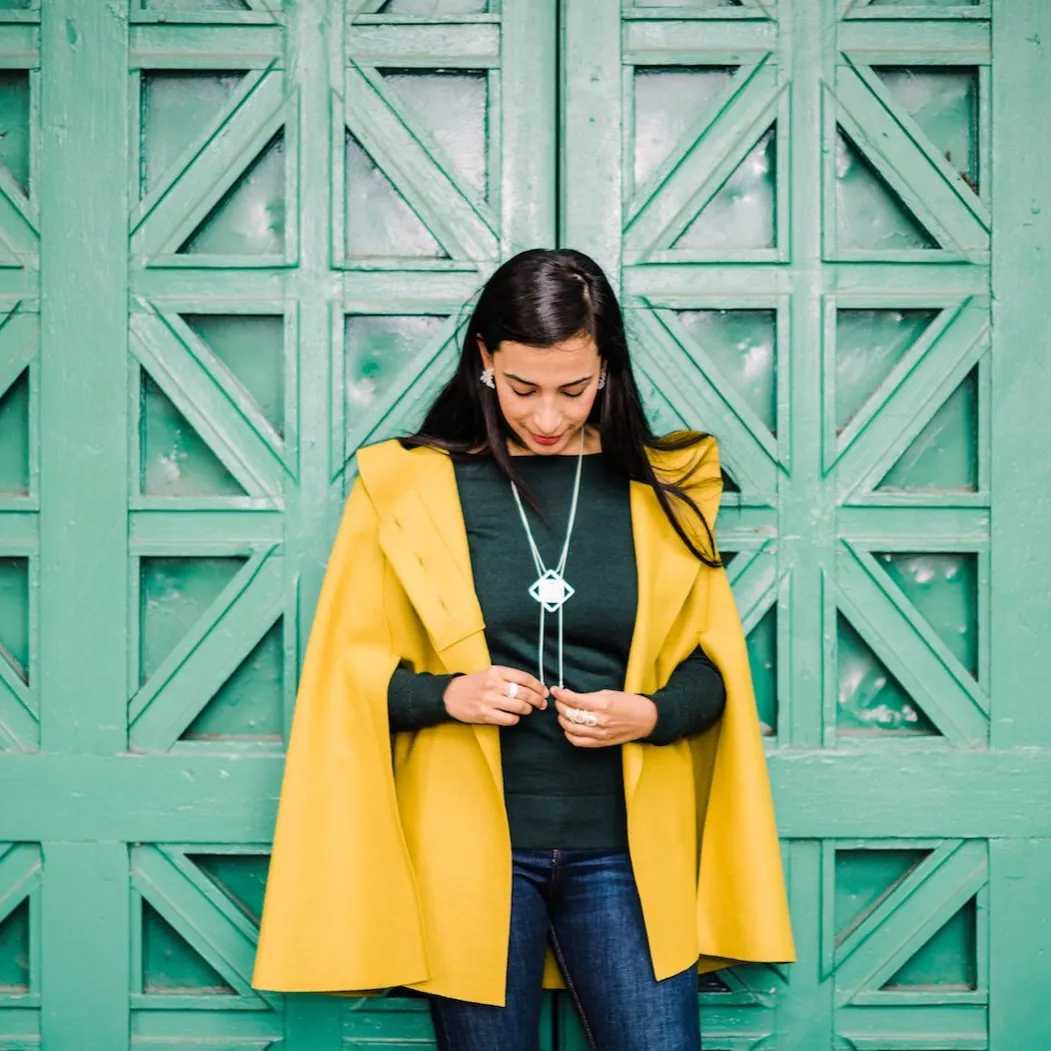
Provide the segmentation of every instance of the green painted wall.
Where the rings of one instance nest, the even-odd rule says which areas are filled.
[[[356,447],[409,427],[453,362],[461,304],[501,259],[531,244],[571,244],[599,257],[622,289],[648,406],[660,427],[701,426],[720,435],[728,482],[719,531],[746,626],[777,802],[801,961],[790,969],[744,967],[708,980],[700,1002],[707,1047],[737,1051],[1035,1051],[1051,1044],[1044,1003],[1051,972],[1051,719],[1047,719],[1051,386],[1045,346],[1051,282],[1051,145],[1040,129],[1050,102],[1051,4],[1034,0],[242,0],[0,0],[0,1051],[267,1051],[429,1047],[432,1038],[421,1000],[264,996],[248,986],[295,674]],[[565,1000],[546,1000],[544,1051],[585,1048]]]

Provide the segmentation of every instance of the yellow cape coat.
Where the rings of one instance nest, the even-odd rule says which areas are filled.
[[[453,722],[394,737],[393,754],[387,714],[387,681],[403,658],[419,671],[472,673],[490,664],[452,463],[445,453],[425,448],[406,450],[395,440],[358,451],[358,474],[331,555],[303,667],[284,776],[253,984],[261,989],[365,994],[396,985],[493,1006],[504,1004],[511,893],[511,850],[503,799],[498,727]],[[630,501],[638,571],[638,607],[624,690],[654,692],[699,643],[724,675],[728,702],[720,724],[700,737],[661,747],[630,742],[622,747],[629,844],[656,978],[665,978],[692,965],[708,971],[737,961],[790,961],[794,955],[775,824],[743,632],[725,571],[706,568],[677,537],[648,485],[631,482]],[[656,469],[676,478],[695,457],[702,460],[689,485],[710,523],[714,522],[721,488],[717,447],[711,438],[690,451],[651,454]],[[549,953],[545,988],[562,984]]]

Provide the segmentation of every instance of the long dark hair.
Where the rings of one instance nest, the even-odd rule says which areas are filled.
[[[646,418],[631,367],[621,309],[602,269],[589,256],[575,250],[525,250],[502,264],[482,287],[465,334],[457,370],[434,402],[417,432],[401,440],[404,447],[427,446],[458,454],[482,452],[491,455],[500,469],[535,506],[507,450],[507,442],[521,443],[500,410],[495,392],[479,381],[483,366],[476,337],[493,353],[504,340],[545,348],[585,332],[592,337],[607,371],[606,385],[597,395],[587,422],[599,428],[603,460],[624,477],[649,484],[673,527],[692,552],[708,566],[720,566],[710,525],[684,486],[689,476],[669,481],[658,479],[645,449],[671,451],[689,448],[709,437],[707,433],[687,431],[661,438],[654,434]],[[688,506],[707,542],[703,547],[693,540],[675,513],[670,497]]]

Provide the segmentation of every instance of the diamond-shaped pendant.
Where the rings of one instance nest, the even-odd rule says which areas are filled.
[[[549,569],[541,577],[536,580],[529,590],[529,594],[544,607],[547,612],[557,612],[566,601],[574,594],[574,590],[562,576],[555,569]]]

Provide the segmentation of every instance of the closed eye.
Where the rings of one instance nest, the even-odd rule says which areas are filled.
[[[512,387],[512,392],[518,397],[526,398],[536,394],[537,390],[533,389],[522,391]],[[584,394],[584,389],[577,391],[560,391],[565,396],[571,398],[579,398]]]

